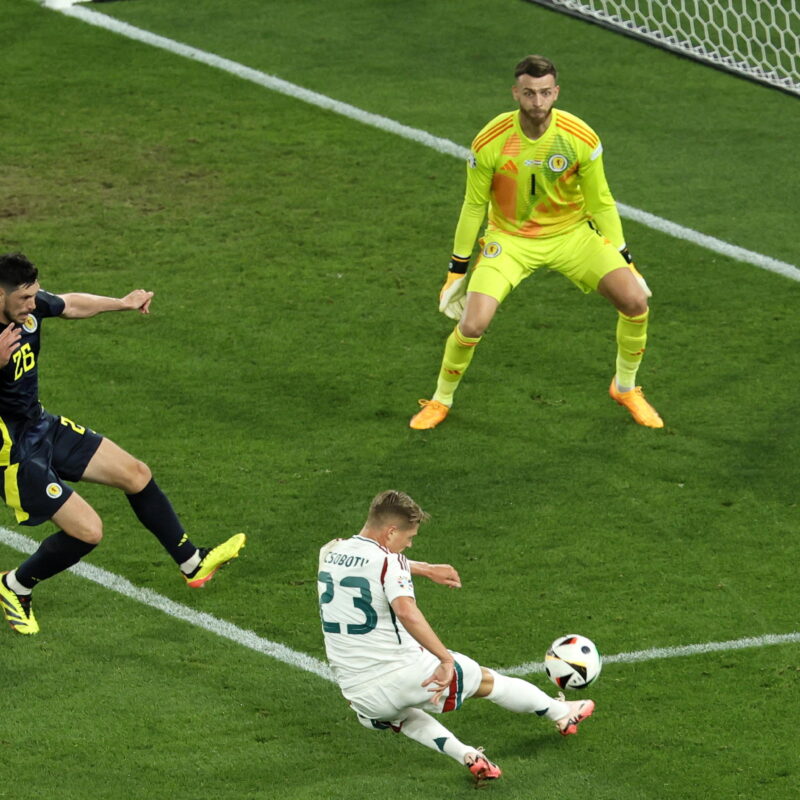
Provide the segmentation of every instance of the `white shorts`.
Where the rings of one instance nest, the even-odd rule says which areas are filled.
[[[432,692],[421,684],[432,675],[439,663],[439,658],[424,650],[418,661],[405,667],[395,670],[368,683],[343,690],[344,695],[359,716],[370,720],[399,725],[407,716],[404,712],[411,707],[441,713],[459,709],[465,699],[474,695],[482,681],[482,671],[479,664],[467,656],[452,651],[455,661],[455,673],[450,686],[436,705],[431,702]]]

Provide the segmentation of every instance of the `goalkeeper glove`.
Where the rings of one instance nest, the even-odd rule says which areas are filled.
[[[619,251],[641,287],[648,298],[652,297],[652,293],[645,279],[636,267],[632,257],[626,245]]]
[[[439,294],[439,310],[448,317],[456,320],[460,319],[465,306],[466,284],[466,274],[470,258],[453,255],[450,260],[448,273],[446,281]]]

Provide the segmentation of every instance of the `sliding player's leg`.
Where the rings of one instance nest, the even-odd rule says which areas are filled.
[[[565,701],[563,693],[557,698],[552,698],[533,684],[524,680],[500,674],[488,668],[482,668],[482,681],[474,696],[485,698],[505,709],[518,713],[529,713],[551,720],[562,735],[569,735],[577,733],[577,725],[593,714],[596,705],[590,700]]]
[[[436,705],[430,702],[432,694],[424,684],[439,663],[438,658],[427,652],[422,652],[417,661],[366,683],[343,691],[362,725],[373,730],[392,730],[396,733],[401,733],[428,748],[448,756],[467,767],[479,781],[501,777],[501,770],[484,756],[481,749],[463,743],[449,730],[427,712],[441,713],[457,710],[465,698],[475,693],[481,682],[481,668],[474,660],[454,652],[455,670],[451,684]]]
[[[431,715],[417,708],[408,708],[399,712],[400,716],[392,721],[374,720],[357,713],[358,721],[365,727],[372,730],[391,730],[396,733],[401,733],[425,747],[450,757],[469,768],[473,775],[480,780],[498,778],[501,774],[500,769],[486,758],[480,749],[463,743],[454,734]]]

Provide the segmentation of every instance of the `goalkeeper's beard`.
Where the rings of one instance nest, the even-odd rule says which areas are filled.
[[[528,110],[520,106],[520,113],[530,124],[537,127],[549,122],[549,118],[552,111],[552,105],[546,111],[543,109],[536,109]]]

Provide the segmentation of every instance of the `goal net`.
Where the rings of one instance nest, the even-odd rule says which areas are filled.
[[[579,17],[685,55],[772,85],[800,96],[800,0],[528,0],[539,4]]]

